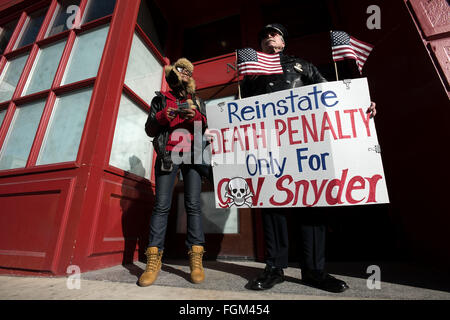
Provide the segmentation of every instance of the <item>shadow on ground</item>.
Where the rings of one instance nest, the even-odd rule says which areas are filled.
[[[427,268],[418,264],[410,263],[375,262],[354,262],[342,263],[332,262],[328,264],[328,272],[338,277],[355,282],[357,285],[353,284],[354,290],[360,290],[365,287],[366,281],[372,273],[366,273],[368,265],[376,265],[380,267],[381,275],[381,281],[384,285],[389,284],[406,286],[439,291],[450,292],[450,277],[442,270],[435,268]],[[264,264],[260,263],[249,262],[243,263],[239,261],[204,261],[204,266],[209,274],[211,289],[217,289],[236,290],[240,291],[249,289],[252,280],[256,278],[263,270]],[[190,286],[189,266],[188,261],[172,260],[163,261],[162,272],[158,279],[160,285],[169,285]],[[291,264],[286,275],[285,282],[285,286],[300,285],[304,285],[301,280],[301,272],[296,264]],[[136,283],[140,275],[144,272],[145,264],[139,263],[142,267],[135,264],[124,266],[133,278]],[[229,284],[232,280],[236,284]],[[213,275],[210,271],[214,271]]]

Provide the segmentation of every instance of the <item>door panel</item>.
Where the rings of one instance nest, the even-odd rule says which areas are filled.
[[[443,75],[444,80],[446,81],[446,85],[450,88],[450,37],[447,38],[431,41],[430,44],[432,51],[440,65]]]
[[[411,0],[409,1],[417,19],[417,23],[422,32],[425,37],[423,40],[433,55],[442,78],[448,91],[450,87],[450,5],[448,0]]]
[[[445,33],[450,31],[450,7],[446,0],[410,0],[411,5],[420,23],[422,29],[424,33],[427,38]]]

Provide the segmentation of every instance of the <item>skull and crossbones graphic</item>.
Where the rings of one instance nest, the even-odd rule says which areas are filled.
[[[250,190],[246,180],[240,177],[235,177],[228,182],[226,189],[225,197],[229,199],[228,204],[228,208],[234,205],[238,207],[245,205],[251,208],[252,204],[252,200],[253,194]]]

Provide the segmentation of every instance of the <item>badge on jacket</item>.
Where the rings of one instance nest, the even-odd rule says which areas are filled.
[[[300,73],[301,72],[303,72],[302,65],[300,63],[296,63],[294,67],[295,70]]]

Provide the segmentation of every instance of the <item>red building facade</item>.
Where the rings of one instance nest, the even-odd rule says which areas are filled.
[[[285,24],[290,32],[286,50],[314,63],[330,82],[335,80],[328,30],[342,30],[375,46],[363,70],[379,112],[375,120],[382,152],[391,204],[382,206],[344,208],[330,208],[326,213],[332,221],[329,238],[329,257],[339,256],[343,259],[411,258],[449,263],[450,259],[446,245],[449,241],[445,183],[450,175],[445,169],[443,145],[450,134],[446,127],[449,111],[449,6],[445,0],[392,1],[387,4],[377,1],[318,1],[313,4],[293,4],[281,1],[234,1],[222,2],[192,1],[189,10],[182,10],[182,1],[110,0],[11,0],[0,3],[0,272],[63,275],[71,264],[86,271],[134,261],[145,248],[153,199],[154,178],[152,169],[155,158],[151,142],[143,130],[153,92],[167,87],[163,77],[163,66],[184,55],[195,62],[195,77],[199,94],[209,103],[235,98],[238,84],[233,50],[243,47],[257,47],[257,33],[264,24],[275,21]],[[204,192],[207,211],[207,249],[210,258],[223,257],[262,259],[264,250],[258,211],[249,209],[226,213],[227,220],[221,220],[210,206],[211,186],[205,183]],[[167,254],[177,257],[182,254],[184,237],[180,190],[176,193],[168,231]],[[340,74],[344,77],[358,76],[354,62],[349,60],[338,64]]]

